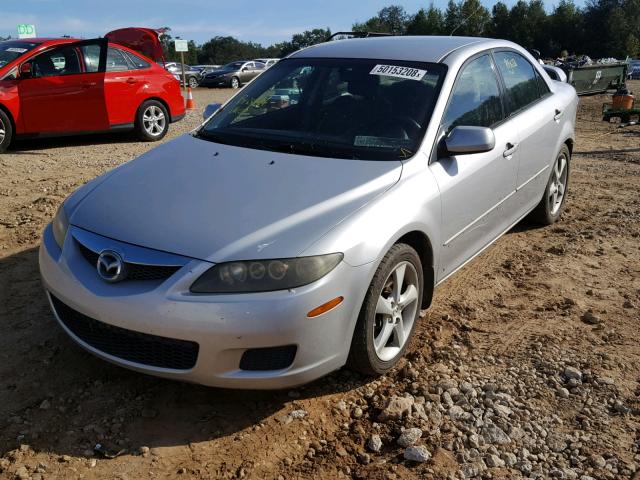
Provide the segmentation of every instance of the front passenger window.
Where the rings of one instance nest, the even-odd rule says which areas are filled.
[[[37,56],[33,62],[33,77],[44,77],[77,74],[81,73],[80,63],[78,55],[75,47],[63,47],[48,51]]]
[[[81,47],[82,53],[84,58],[85,66],[85,72],[89,73],[93,73],[98,72],[99,68],[99,64],[100,56],[101,49],[99,45],[86,45]]]
[[[447,132],[456,126],[462,125],[467,126],[479,126],[490,127],[504,118],[497,79],[489,55],[482,55],[464,66],[456,81],[444,116],[443,125]]]

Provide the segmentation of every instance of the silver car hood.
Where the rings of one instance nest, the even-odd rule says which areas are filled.
[[[399,161],[363,161],[303,156],[221,145],[185,135],[152,150],[116,170],[82,199],[70,214],[70,224],[107,237],[137,245],[214,262],[242,259],[257,259],[291,257],[299,255],[310,245],[346,217],[389,188],[400,179],[403,164]]]

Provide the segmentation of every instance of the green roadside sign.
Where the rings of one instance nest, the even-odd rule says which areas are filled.
[[[18,24],[17,28],[18,38],[22,39],[25,38],[34,38],[37,36],[36,31],[35,25],[31,24]]]

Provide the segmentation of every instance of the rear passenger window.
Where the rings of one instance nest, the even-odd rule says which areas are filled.
[[[140,69],[149,68],[150,64],[136,55],[133,54],[129,52],[123,51],[122,53],[128,58],[135,70],[136,69]]]
[[[107,72],[124,71],[129,70],[130,66],[120,50],[113,48],[108,48],[107,57],[106,70]]]
[[[491,59],[489,55],[483,55],[473,60],[463,67],[455,83],[447,109],[444,116],[443,125],[447,131],[458,125],[471,126],[479,126],[490,127],[504,118],[498,83]]]
[[[530,62],[526,60],[523,56],[517,53],[508,51],[495,52],[496,63],[504,81],[512,112],[520,110],[539,99],[543,95],[540,91],[539,76]]]

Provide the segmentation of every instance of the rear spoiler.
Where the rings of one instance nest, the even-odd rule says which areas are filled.
[[[360,38],[381,37],[390,36],[394,36],[393,34],[376,32],[336,32],[327,38],[326,42],[334,40],[337,37]]]

